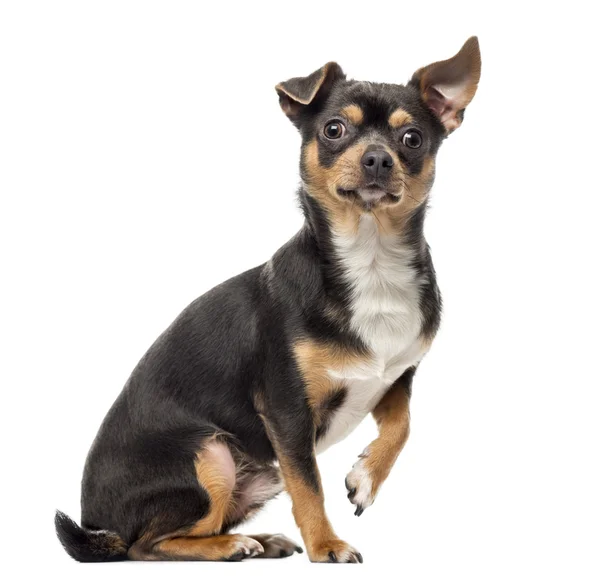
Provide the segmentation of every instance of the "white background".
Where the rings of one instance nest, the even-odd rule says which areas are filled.
[[[402,583],[598,583],[600,543],[600,432],[599,320],[598,55],[597,27],[589,3],[479,2],[275,2],[30,2],[23,0],[0,4],[0,153],[1,323],[2,575],[15,570],[11,582],[60,578],[62,583],[188,582],[319,581],[337,578],[354,584],[375,578]],[[415,380],[411,439],[374,506],[357,519],[345,495],[344,476],[376,431],[370,420],[320,459],[329,515],[337,532],[364,553],[364,566],[312,566],[305,554],[285,560],[232,563],[129,563],[81,565],[66,557],[53,533],[53,511],[58,507],[79,520],[79,484],[85,456],[100,423],[139,357],[188,302],[220,281],[268,259],[302,224],[295,200],[299,137],[279,109],[273,85],[289,77],[307,74],[331,59],[339,61],[352,78],[404,83],[420,65],[452,56],[472,33],[479,35],[484,66],[480,87],[462,126],[441,148],[427,231],[445,300],[444,326]],[[299,539],[286,494],[271,503],[245,531],[280,531]]]

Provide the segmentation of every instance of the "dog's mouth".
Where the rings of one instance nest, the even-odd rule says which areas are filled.
[[[378,205],[383,204],[391,205],[399,202],[401,198],[401,194],[390,193],[377,184],[370,184],[363,187],[359,187],[354,189],[337,188],[337,193],[343,198],[361,202],[366,209],[370,209]]]

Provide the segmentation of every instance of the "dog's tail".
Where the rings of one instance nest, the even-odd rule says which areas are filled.
[[[127,544],[115,533],[103,530],[90,530],[82,528],[64,513],[57,511],[55,517],[55,526],[57,535],[66,552],[74,559],[80,562],[97,562],[122,561],[127,559]]]

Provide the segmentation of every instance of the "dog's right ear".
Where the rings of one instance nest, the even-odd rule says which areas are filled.
[[[334,62],[330,62],[306,77],[296,77],[280,83],[275,88],[279,96],[280,105],[285,114],[296,124],[300,116],[307,106],[324,96],[329,92],[335,81],[339,79],[345,79],[345,75],[339,65]]]

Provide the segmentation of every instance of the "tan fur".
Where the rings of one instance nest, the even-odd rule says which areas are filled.
[[[362,110],[359,106],[355,104],[351,104],[343,108],[340,112],[340,114],[353,124],[356,125],[360,125],[363,121],[364,115]]]
[[[198,544],[199,537],[210,536],[218,534],[222,528],[227,515],[233,508],[232,495],[235,485],[235,466],[228,447],[225,443],[214,437],[208,441],[198,453],[195,463],[196,476],[199,483],[208,494],[210,498],[210,506],[208,514],[190,527],[170,534],[161,534],[159,530],[160,522],[154,522],[132,546],[129,552],[130,559],[139,560],[151,560],[161,558],[160,551],[171,553],[176,550],[178,546],[189,547],[190,551],[196,547],[200,550],[205,544]],[[176,541],[171,548],[166,543]]]
[[[307,484],[285,457],[280,455],[279,459],[286,487],[292,499],[292,509],[295,520],[300,529],[310,560],[327,560],[323,558],[328,554],[327,543],[331,541],[338,541],[337,537],[325,513],[323,493],[319,477],[317,490]]]
[[[231,535],[226,534],[208,537],[177,537],[162,541],[156,545],[152,554],[138,560],[163,560],[167,559],[180,560],[201,560],[212,561],[225,560],[239,552],[241,547],[252,545],[252,539],[237,534]]]
[[[425,203],[433,180],[435,165],[434,158],[428,156],[425,160],[421,171],[418,175],[412,176],[405,173],[402,177],[403,186],[401,189],[402,196],[398,203],[377,208],[373,212],[377,222],[379,231],[387,234],[396,233],[401,233],[405,226],[407,221],[411,216],[412,212]],[[399,164],[398,157],[394,154],[395,163]]]
[[[369,446],[366,451],[365,465],[372,483],[372,496],[375,496],[383,482],[387,477],[408,438],[410,426],[409,397],[406,387],[401,384],[395,384],[384,396],[374,409],[373,414],[379,430],[379,436]]]
[[[340,371],[366,360],[371,356],[364,354],[350,351],[344,347],[331,343],[317,342],[305,339],[294,343],[294,352],[298,366],[306,385],[307,398],[315,419],[315,425],[318,426],[321,422],[321,415],[320,408],[332,394],[341,388],[339,381],[332,380],[328,374],[328,370]]]
[[[303,153],[303,160],[307,176],[306,184],[309,195],[318,200],[326,211],[336,233],[341,234],[352,234],[356,232],[360,216],[364,211],[359,203],[347,200],[338,194],[337,189],[353,189],[362,182],[361,159],[368,145],[368,140],[359,142],[340,155],[331,168],[325,168],[319,164],[318,151],[318,143],[316,139],[306,146]],[[435,165],[433,157],[427,157],[420,173],[416,176],[409,175],[395,152],[388,150],[394,161],[394,169],[390,187],[392,192],[401,194],[400,202],[393,204],[382,204],[372,211],[377,221],[379,230],[385,233],[397,233],[402,230],[412,211],[425,202],[433,179]]]
[[[324,497],[320,477],[316,463],[316,456],[313,451],[313,461],[317,476],[317,484],[316,489],[307,483],[298,472],[279,444],[268,420],[263,414],[259,414],[276,453],[286,489],[292,500],[292,510],[296,523],[300,529],[303,540],[307,548],[307,552],[311,561],[325,562],[329,560],[329,551],[347,552],[349,546],[343,541],[338,539],[326,515],[324,504]]]
[[[230,506],[232,493],[235,486],[235,467],[232,474],[223,469],[223,462],[217,449],[226,449],[230,457],[229,451],[225,443],[210,443],[198,454],[195,464],[197,478],[199,483],[208,493],[210,497],[210,508],[209,513],[192,527],[188,534],[192,536],[200,536],[217,534],[220,532]]]
[[[425,202],[432,184],[435,170],[435,160],[432,156],[427,156],[424,161],[422,169],[418,175],[412,176],[407,174],[403,177],[404,185],[401,201],[396,205],[387,207],[383,209],[383,216],[388,217],[392,225],[401,224],[410,214],[414,210]]]
[[[320,202],[328,214],[335,228],[343,233],[354,233],[357,228],[361,211],[359,206],[342,199],[337,193],[337,188],[351,188],[362,179],[359,163],[365,149],[365,145],[357,144],[351,147],[339,157],[335,164],[330,168],[323,167],[319,164],[318,155],[318,144],[316,139],[306,146],[303,153],[305,166],[308,176],[307,186],[309,194]]]
[[[391,114],[388,120],[389,125],[394,128],[399,128],[407,124],[411,123],[413,119],[411,115],[400,107]]]

